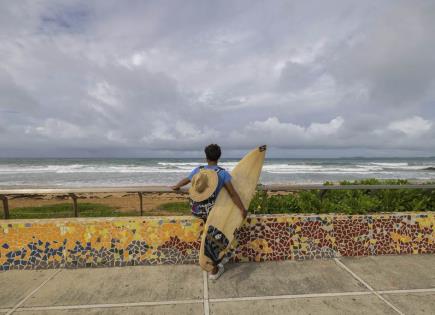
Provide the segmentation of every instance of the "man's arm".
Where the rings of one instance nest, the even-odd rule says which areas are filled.
[[[174,186],[171,186],[171,189],[175,190],[179,190],[182,186],[188,185],[186,184],[190,183],[190,179],[189,178],[185,178],[183,179],[178,183]]]
[[[242,213],[242,217],[245,218],[246,218],[247,214],[248,214],[241,200],[239,195],[232,185],[231,181],[229,181],[225,183],[224,186],[228,192],[231,197],[233,201],[238,207]]]

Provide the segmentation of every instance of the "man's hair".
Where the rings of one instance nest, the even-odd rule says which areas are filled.
[[[205,154],[207,159],[211,161],[218,161],[221,155],[221,150],[219,145],[215,144],[211,144],[207,146],[206,146],[204,150]]]

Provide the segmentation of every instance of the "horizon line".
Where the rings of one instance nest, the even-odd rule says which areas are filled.
[[[163,156],[155,157],[116,157],[104,156],[88,157],[72,156],[74,157],[54,156],[49,156],[43,157],[39,156],[19,157],[20,156],[2,157],[0,155],[0,159],[204,159],[204,157],[167,157]],[[326,157],[316,156],[318,157],[310,156],[303,156],[301,157],[266,157],[266,159],[358,159],[394,159],[421,158],[425,159],[430,158],[435,158],[435,156],[356,156]],[[223,157],[218,160],[233,159],[238,159],[244,156],[233,156],[231,157]]]

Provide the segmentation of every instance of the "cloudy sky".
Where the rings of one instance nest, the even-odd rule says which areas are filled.
[[[148,156],[196,156],[207,143],[220,143],[228,155],[236,155],[263,142],[269,145],[272,156],[435,156],[435,1],[199,1],[89,1],[0,1],[0,157],[23,156],[125,157]]]

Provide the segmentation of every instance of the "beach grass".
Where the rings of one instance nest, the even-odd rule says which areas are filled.
[[[275,195],[264,191],[257,191],[253,198],[249,207],[249,212],[257,214],[311,213],[320,214],[334,213],[349,214],[365,214],[387,212],[424,211],[435,211],[435,191],[426,189],[396,189],[374,190],[367,189],[365,190],[331,190],[327,191],[313,190],[302,191],[293,193]],[[356,181],[345,181],[338,183],[341,185],[400,185],[409,184],[409,181],[401,179],[393,180],[364,179]],[[184,202],[170,202],[159,206],[158,210],[172,211],[185,214],[190,214],[190,207],[188,201]],[[325,181],[324,185],[332,185],[333,183]]]
[[[335,190],[323,191],[317,190],[303,191],[295,193],[283,195],[270,195],[264,191],[257,191],[249,207],[250,212],[261,214],[290,213],[311,213],[322,214],[331,213],[354,214],[364,214],[386,212],[429,211],[435,211],[435,191],[427,189],[395,189],[373,190],[368,189],[364,190]],[[383,184],[396,185],[409,184],[408,180],[388,180],[366,179],[368,180],[351,181],[346,181],[339,183],[342,185],[379,185]],[[326,182],[325,185],[331,185],[331,183]]]
[[[33,207],[19,207],[10,210],[10,219],[33,219],[56,218],[63,218],[74,217],[74,212],[71,203],[61,203],[59,204],[48,205]],[[79,217],[108,217],[131,216],[138,216],[138,211],[121,212],[114,207],[106,205],[94,203],[79,203]]]
[[[177,214],[181,213],[182,214],[189,215],[191,212],[191,208],[188,201],[184,201],[180,202],[179,201],[175,202],[170,202],[159,205],[157,211],[160,210],[171,212],[176,212]]]

